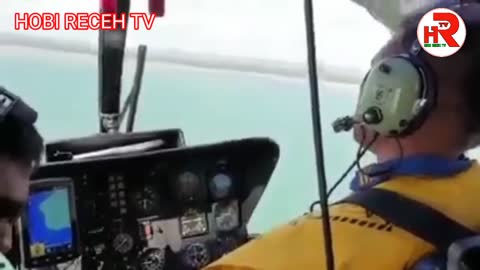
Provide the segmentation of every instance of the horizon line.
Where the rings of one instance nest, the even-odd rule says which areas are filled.
[[[208,53],[195,53],[177,49],[152,49],[146,44],[149,51],[147,57],[148,61],[163,63],[173,64],[199,68],[211,69],[227,70],[250,73],[257,73],[263,75],[271,75],[292,78],[306,78],[308,75],[308,70],[307,63],[282,61],[278,60],[232,56]],[[7,46],[28,48],[78,54],[98,55],[98,45],[92,47],[91,43],[79,40],[60,40],[47,37],[36,37],[26,34],[4,32],[0,32],[0,46]],[[329,65],[322,61],[317,60],[318,72],[318,77],[327,82],[350,84],[357,84],[361,82],[364,72],[356,68],[352,68]],[[132,46],[126,46],[124,59],[135,59],[137,54],[137,48]]]

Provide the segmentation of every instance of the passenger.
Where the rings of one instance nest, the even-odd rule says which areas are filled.
[[[480,130],[480,36],[480,8],[476,7],[462,7],[459,13],[467,23],[467,37],[464,45],[459,52],[450,57],[438,58],[429,55],[422,50],[418,57],[429,66],[436,78],[437,92],[436,105],[419,128],[409,136],[397,139],[380,136],[370,149],[379,160],[370,170],[391,170],[388,178],[378,178],[366,184],[360,183],[359,177],[355,177],[351,185],[354,191],[365,190],[373,187],[396,192],[416,201],[428,205],[461,224],[473,230],[480,231],[480,216],[478,210],[480,203],[480,165],[475,161],[457,158],[473,147],[479,145],[479,141],[473,139]],[[330,207],[335,266],[337,270],[356,269],[360,270],[375,269],[401,270],[410,269],[420,260],[435,252],[434,246],[411,233],[390,224],[380,217],[367,212],[364,208],[351,204],[337,204]],[[210,270],[326,270],[324,242],[321,219],[318,214],[311,213],[261,236],[206,267]],[[416,38],[416,30],[419,20],[426,11],[408,17],[402,27],[373,59],[373,64],[388,57],[408,52]],[[355,141],[360,142],[362,135],[361,128],[357,125],[354,130]],[[366,136],[372,138],[373,130],[365,130]],[[431,224],[433,231],[437,224]]]
[[[29,191],[29,179],[35,167],[39,164],[41,156],[43,152],[43,139],[32,123],[26,122],[11,114],[7,114],[4,120],[0,120],[0,254],[8,252],[11,248],[12,244],[12,227],[18,219],[27,200]],[[0,95],[4,89],[0,87]]]

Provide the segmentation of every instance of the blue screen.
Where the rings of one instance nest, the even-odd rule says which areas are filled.
[[[32,252],[32,257],[36,257],[58,252],[66,251],[71,249],[73,239],[69,192],[67,188],[37,192],[30,195],[28,206],[28,228],[30,239],[30,247],[40,247],[40,252]]]

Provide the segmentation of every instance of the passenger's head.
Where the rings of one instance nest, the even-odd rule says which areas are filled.
[[[12,227],[18,218],[28,198],[30,176],[35,168],[39,164],[43,150],[43,139],[36,129],[32,124],[21,121],[15,117],[7,116],[4,121],[0,121],[0,252],[5,252],[10,249],[12,240]]]
[[[471,141],[474,136],[480,132],[480,68],[480,16],[480,5],[461,8],[457,13],[466,21],[467,31],[467,36],[463,47],[454,55],[442,58],[434,57],[423,51],[420,52],[419,57],[433,72],[437,85],[436,89],[437,93],[436,104],[420,128],[407,136],[399,139],[380,136],[371,149],[377,156],[380,161],[394,159],[401,155],[432,154],[455,158],[470,148],[479,145],[480,141]],[[432,9],[428,9],[419,12],[406,19],[400,32],[396,33],[372,60],[372,65],[388,57],[407,53],[417,37],[417,25],[425,13]],[[363,144],[373,138],[373,131],[356,126],[355,131],[355,139],[359,142],[364,138]],[[477,23],[470,23],[475,19]]]

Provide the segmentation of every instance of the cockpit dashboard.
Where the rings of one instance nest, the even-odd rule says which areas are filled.
[[[21,220],[22,225],[20,247],[22,256],[21,263],[25,268],[41,268],[58,265],[82,269],[137,269],[141,270],[200,269],[220,257],[247,242],[249,238],[247,224],[266,186],[278,160],[279,150],[275,142],[265,138],[254,138],[215,144],[157,150],[149,152],[83,160],[60,161],[48,163],[40,168],[33,178],[28,206]]]

